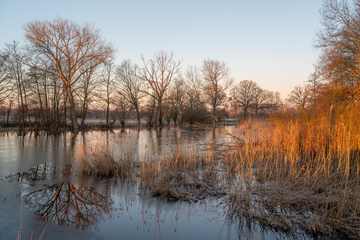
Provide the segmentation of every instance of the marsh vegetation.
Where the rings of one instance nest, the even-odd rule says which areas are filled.
[[[47,221],[80,229],[95,229],[107,217],[112,218],[113,202],[108,192],[101,194],[91,187],[62,180],[70,178],[108,181],[107,187],[116,182],[137,189],[137,193],[153,199],[161,199],[170,202],[186,202],[189,206],[215,199],[221,201],[223,213],[227,221],[238,224],[238,229],[253,223],[283,236],[297,238],[360,238],[360,65],[360,1],[325,0],[320,12],[323,28],[317,32],[314,47],[320,51],[320,57],[305,84],[296,86],[283,100],[280,93],[263,89],[253,80],[235,80],[228,65],[223,61],[205,58],[199,67],[190,65],[183,71],[180,60],[175,60],[173,52],[156,51],[151,59],[141,55],[141,65],[126,59],[117,66],[114,61],[115,47],[101,38],[98,28],[86,23],[81,25],[60,17],[50,20],[27,22],[24,27],[27,46],[22,48],[17,41],[7,44],[0,52],[0,123],[6,130],[0,132],[1,147],[6,159],[2,160],[1,177],[10,182],[14,180],[35,191],[26,192],[27,208]],[[49,181],[49,174],[58,180],[38,189],[35,183]],[[56,164],[53,174],[38,167],[49,163]],[[26,154],[26,139],[35,144],[36,151]],[[30,172],[24,166],[30,167],[27,160],[39,158],[45,161],[36,163]],[[158,228],[160,237],[161,208],[157,213],[155,235]],[[41,150],[36,145],[44,139],[53,145],[45,144]],[[224,125],[231,118],[236,125],[229,128]],[[2,202],[6,202],[9,196],[4,194]],[[63,168],[58,176],[56,167]],[[147,140],[139,139],[142,133]],[[66,214],[58,210],[66,208]],[[115,126],[123,129],[114,131]]]
[[[210,197],[225,197],[228,207],[227,211],[228,217],[240,219],[251,219],[272,228],[290,233],[305,232],[318,237],[341,237],[358,238],[360,193],[359,186],[360,154],[358,150],[360,141],[359,113],[351,107],[334,113],[330,123],[328,118],[303,113],[299,115],[285,112],[271,116],[267,121],[251,121],[239,127],[236,133],[227,131],[221,127],[213,130],[227,134],[234,140],[226,144],[215,144],[199,149],[199,145],[189,143],[176,146],[169,155],[161,155],[155,150],[150,154],[144,153],[139,159],[130,152],[122,152],[120,156],[115,154],[113,148],[102,145],[87,149],[80,154],[77,161],[77,169],[82,174],[98,176],[114,176],[139,183],[141,188],[149,189],[153,196],[164,196],[170,200],[182,200],[194,202]]]

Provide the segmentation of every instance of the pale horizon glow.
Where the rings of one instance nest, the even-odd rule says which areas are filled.
[[[208,58],[223,61],[231,68],[231,74],[237,83],[244,79],[256,81],[262,88],[273,91],[279,91],[283,100],[295,86],[304,84],[313,70],[313,64],[317,61],[318,53],[313,49],[312,44],[315,37],[315,31],[321,28],[319,10],[322,4],[322,0],[309,0],[299,1],[277,0],[270,1],[266,0],[250,1],[240,0],[228,1],[208,1],[203,0],[181,1],[68,1],[13,0],[15,1],[0,1],[0,49],[4,49],[5,44],[15,40],[24,46],[25,42],[23,26],[28,22],[35,20],[51,20],[58,16],[81,24],[85,22],[94,23],[96,28],[100,29],[101,37],[113,43],[117,50],[115,64],[119,64],[127,58],[141,66],[140,56],[144,55],[145,59],[151,59],[154,53],[162,49],[169,52],[173,52],[175,60],[182,60],[181,68],[183,72],[190,65],[195,65],[200,68],[203,60]]]

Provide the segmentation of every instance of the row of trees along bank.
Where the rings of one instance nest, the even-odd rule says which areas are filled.
[[[92,25],[86,23],[82,25],[60,18],[49,21],[35,21],[27,23],[24,28],[27,43],[24,47],[15,41],[8,43],[0,53],[0,100],[3,125],[7,126],[14,124],[23,129],[28,125],[55,129],[66,124],[69,117],[73,131],[85,127],[85,120],[91,110],[105,110],[106,127],[110,127],[117,118],[123,127],[130,114],[135,114],[139,125],[141,116],[147,116],[149,125],[163,125],[163,119],[174,124],[184,121],[193,123],[210,114],[217,116],[227,107],[227,111],[236,111],[242,109],[245,117],[250,107],[257,114],[259,110],[278,110],[282,105],[280,95],[260,88],[254,81],[246,80],[236,84],[230,74],[230,69],[225,62],[209,59],[204,60],[201,67],[190,66],[184,71],[180,71],[181,61],[175,61],[172,53],[161,50],[155,53],[151,60],[141,56],[142,66],[135,65],[129,60],[125,60],[118,66],[114,64],[115,52],[114,46],[101,38],[99,31]],[[82,121],[79,127],[78,118]]]

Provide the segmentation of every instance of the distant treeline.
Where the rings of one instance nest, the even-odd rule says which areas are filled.
[[[140,118],[146,118],[149,126],[155,125],[160,126],[171,121],[174,125],[184,122],[203,122],[209,114],[218,118],[242,116],[245,120],[250,111],[256,115],[260,112],[273,113],[282,110],[324,112],[338,106],[345,107],[359,102],[360,90],[360,18],[359,1],[354,1],[354,6],[349,6],[346,2],[325,1],[321,14],[324,28],[317,33],[315,46],[321,50],[319,61],[315,65],[315,69],[304,86],[296,86],[283,103],[279,93],[262,89],[256,82],[249,80],[235,81],[226,62],[205,58],[200,67],[190,66],[181,71],[181,61],[174,61],[173,52],[157,51],[150,60],[141,55],[141,65],[134,64],[129,60],[125,60],[119,65],[114,64],[115,47],[101,38],[99,30],[86,23],[81,25],[62,18],[56,18],[50,21],[35,21],[27,23],[24,28],[26,43],[23,47],[16,41],[7,44],[0,52],[0,110],[2,126],[17,126],[21,129],[33,125],[54,129],[67,126],[67,119],[74,130],[85,127],[85,120],[90,110],[102,111],[105,121],[105,127],[111,127],[115,121],[119,121],[123,127],[129,116],[134,116],[140,125]]]

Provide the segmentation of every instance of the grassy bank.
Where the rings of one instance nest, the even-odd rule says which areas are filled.
[[[228,133],[235,139],[245,139],[243,143],[237,141],[226,147],[209,146],[206,150],[200,151],[195,143],[183,148],[176,146],[172,155],[166,157],[157,152],[153,155],[147,154],[140,157],[130,151],[117,156],[110,147],[99,146],[98,148],[86,149],[79,155],[78,168],[82,174],[92,174],[100,176],[109,176],[113,175],[137,181],[145,189],[149,189],[153,195],[162,195],[172,199],[181,199],[195,201],[210,196],[226,196],[228,200],[228,217],[251,219],[274,229],[290,232],[304,231],[315,236],[360,238],[360,185],[359,180],[360,163],[360,113],[352,109],[346,109],[331,115],[322,116],[305,113],[294,114],[285,112],[273,116],[266,122],[247,123],[241,126],[237,134]]]

